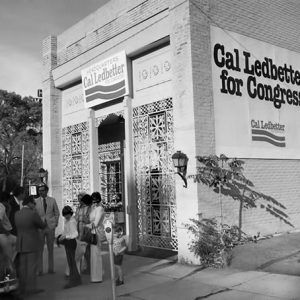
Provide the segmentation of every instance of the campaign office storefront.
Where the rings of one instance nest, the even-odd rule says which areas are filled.
[[[270,198],[256,199],[257,208],[243,211],[243,230],[249,234],[283,232],[299,227],[300,223],[298,202],[300,178],[298,123],[300,68],[298,49],[293,40],[286,33],[289,23],[279,29],[265,28],[260,21],[276,16],[275,23],[280,21],[281,6],[275,3],[269,12],[259,0],[249,4],[239,2],[229,6],[227,1],[211,1],[205,5],[200,1],[140,1],[112,0],[95,12],[58,36],[49,36],[43,43],[44,70],[43,102],[44,154],[44,168],[48,170],[51,192],[59,201],[61,207],[66,204],[77,205],[77,193],[99,191],[104,201],[111,201],[117,196],[122,200],[124,216],[123,225],[129,237],[129,250],[136,250],[139,246],[177,251],[179,261],[198,263],[197,259],[189,252],[188,245],[191,238],[184,224],[199,214],[205,217],[221,217],[224,223],[233,224],[238,222],[239,203],[226,196],[222,198],[203,185],[189,181],[186,189],[172,164],[172,156],[178,149],[188,156],[188,174],[196,174],[196,156],[214,154],[240,158],[245,161],[245,176],[252,181],[256,190]],[[255,22],[242,11],[260,12]],[[273,217],[272,209],[281,211],[283,218]]]

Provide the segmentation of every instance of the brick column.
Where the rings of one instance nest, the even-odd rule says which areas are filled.
[[[125,208],[126,216],[126,227],[128,238],[128,250],[133,251],[137,249],[137,225],[135,189],[134,174],[134,162],[132,126],[132,99],[127,96],[124,99],[124,108],[125,130],[125,134],[124,157],[124,180],[125,196],[125,200],[126,210]]]
[[[43,109],[43,166],[48,172],[49,195],[54,196],[61,211],[62,205],[62,171],[61,138],[61,102],[62,102],[60,90],[56,89],[54,83],[52,76],[52,70],[57,64],[57,40],[56,36],[48,36],[43,42],[43,101],[42,105]]]
[[[89,134],[90,140],[89,138],[90,150],[90,193],[97,192],[95,191],[100,191],[99,180],[99,169],[98,148],[98,127],[95,126],[95,112],[93,109],[89,109],[89,115],[88,119],[89,127]]]
[[[170,43],[172,51],[172,62],[173,76],[172,80],[173,90],[174,112],[174,145],[175,151],[179,150],[185,153],[189,157],[187,174],[194,174],[196,165],[195,157],[196,153],[195,128],[194,102],[193,83],[191,47],[191,37],[189,1],[176,0],[171,2],[170,13],[170,20],[171,24]],[[189,221],[189,218],[194,218],[197,216],[198,208],[197,185],[192,180],[188,180],[188,187],[184,189],[182,179],[176,174],[176,191],[177,213],[178,247],[178,262],[198,264],[200,259],[196,259],[194,255],[188,248],[191,237],[183,225]]]

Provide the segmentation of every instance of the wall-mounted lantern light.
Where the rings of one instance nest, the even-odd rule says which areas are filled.
[[[187,181],[186,176],[188,159],[187,155],[181,152],[182,151],[178,151],[172,155],[172,157],[173,163],[175,168],[177,168],[177,174],[181,177],[185,184],[184,186],[186,189],[187,185]]]
[[[41,181],[41,183],[47,184],[48,175],[48,171],[42,168],[40,168],[38,172],[38,176],[40,177]]]

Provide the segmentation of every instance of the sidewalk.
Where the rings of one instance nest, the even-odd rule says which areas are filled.
[[[299,254],[297,255],[300,233],[271,239],[252,244],[245,245],[237,250],[233,263],[233,267],[219,270],[213,269],[203,269],[198,266],[181,265],[171,260],[150,258],[131,255],[126,255],[124,260],[125,278],[125,284],[116,288],[118,300],[167,300],[171,299],[192,300],[207,299],[211,300],[224,299],[232,300],[255,299],[300,299],[300,277],[281,274],[268,273],[260,266],[265,266],[269,271],[272,267],[274,272],[280,273],[280,268],[285,265],[286,269],[300,275],[300,264],[295,262],[300,258]],[[89,275],[82,275],[83,285],[67,290],[62,289],[64,283],[65,254],[63,248],[55,248],[56,272],[53,276],[47,274],[38,278],[39,287],[44,288],[45,292],[29,298],[31,300],[75,300],[80,299],[103,300],[112,299],[109,266],[109,259],[108,252],[103,252],[103,257],[105,274],[103,283],[89,283]]]

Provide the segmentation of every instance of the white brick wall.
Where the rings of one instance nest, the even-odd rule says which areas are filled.
[[[294,51],[300,52],[299,34],[300,30],[300,22],[299,18],[300,6],[299,1],[259,0],[248,1],[244,0],[199,0],[190,2],[190,8],[192,28],[192,41],[194,88],[195,93],[194,100],[196,119],[196,147],[198,156],[213,153],[214,149],[214,128],[211,65],[209,26],[213,25]],[[272,197],[285,207],[280,208],[288,216],[296,228],[300,228],[300,188],[300,160],[284,160],[245,159],[245,176],[254,183],[256,191]],[[243,230],[253,234],[259,231],[263,234],[292,230],[292,228],[260,208],[244,210],[243,217]],[[199,213],[203,213],[208,216],[220,215],[220,207],[218,195],[209,191],[206,187],[199,185]],[[223,199],[223,213],[225,222],[238,224],[238,203],[231,199]]]

